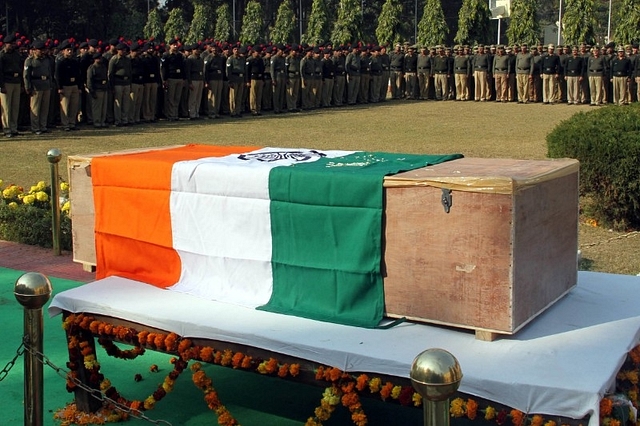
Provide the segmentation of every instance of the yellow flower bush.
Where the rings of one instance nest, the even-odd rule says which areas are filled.
[[[39,181],[35,185],[29,186],[28,190],[18,185],[0,180],[0,239],[45,247],[52,247],[52,207],[53,203],[51,186],[44,181]],[[61,181],[59,185],[58,199],[61,213],[60,221],[61,227],[61,249],[66,250],[71,250],[71,230],[69,192],[69,186],[67,182]]]

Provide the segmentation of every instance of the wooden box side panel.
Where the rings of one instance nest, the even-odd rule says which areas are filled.
[[[71,201],[72,236],[73,256],[74,261],[88,265],[96,265],[95,240],[94,232],[95,220],[94,200],[91,176],[91,158],[71,157],[68,160],[68,170],[70,185],[70,192],[69,196]]]
[[[385,227],[385,301],[387,314],[410,317],[414,319],[475,329],[485,329],[510,332],[512,328],[511,307],[511,281],[512,201],[510,195],[486,194],[453,191],[451,213],[446,213],[441,203],[442,190],[432,187],[390,188],[386,190]]]
[[[578,172],[554,180],[540,183],[515,194],[514,207],[515,216],[514,273],[514,324],[517,328],[529,321],[577,284],[578,214]]]

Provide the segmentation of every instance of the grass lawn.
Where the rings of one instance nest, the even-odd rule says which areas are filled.
[[[382,151],[432,154],[461,153],[468,157],[538,159],[545,159],[547,151],[545,137],[556,125],[580,111],[588,111],[590,107],[582,106],[502,103],[390,101],[382,104],[319,110],[296,114],[274,115],[269,113],[257,118],[248,116],[238,119],[168,122],[122,128],[111,128],[98,131],[85,127],[77,132],[54,131],[50,134],[35,136],[30,133],[0,142],[3,154],[0,158],[0,179],[28,187],[40,180],[48,180],[50,175],[46,154],[50,148],[59,148],[63,154],[59,172],[66,179],[66,157],[70,155],[87,154],[136,148],[192,143],[224,145],[246,145]],[[640,239],[637,233],[619,233],[581,223],[579,227],[582,256],[581,269],[626,274],[639,274],[640,268],[636,253],[640,253]]]

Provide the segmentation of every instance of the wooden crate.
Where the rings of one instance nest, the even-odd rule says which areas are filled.
[[[477,338],[492,340],[499,334],[513,334],[568,292],[577,282],[578,196],[578,161],[569,159],[541,161],[465,158],[396,175],[386,179],[384,278],[386,313],[391,316],[476,330]],[[450,196],[451,200],[448,214],[441,200]]]
[[[95,234],[95,218],[94,201],[91,174],[91,162],[93,158],[101,156],[140,152],[171,148],[176,146],[168,146],[170,147],[122,150],[122,151],[69,156],[67,162],[70,190],[69,196],[72,206],[70,216],[72,220],[72,239],[73,261],[82,264],[84,269],[88,271],[94,271],[96,266]]]

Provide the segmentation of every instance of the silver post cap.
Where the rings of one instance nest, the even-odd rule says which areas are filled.
[[[424,351],[417,356],[414,360],[411,367],[410,376],[414,389],[424,398],[431,401],[442,401],[447,399],[455,393],[458,388],[463,375],[459,364],[456,358],[446,350],[437,348],[432,348]]]
[[[41,309],[49,299],[52,292],[52,287],[49,279],[44,274],[33,272],[27,272],[19,277],[14,286],[14,294],[18,302],[26,308],[29,309]]]
[[[61,151],[57,148],[52,148],[54,149],[50,149],[47,153],[47,159],[50,163],[54,164],[60,162],[62,156]]]

